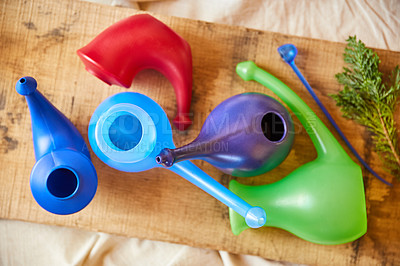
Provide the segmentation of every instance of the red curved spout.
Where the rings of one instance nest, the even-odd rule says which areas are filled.
[[[192,86],[192,58],[190,46],[187,42],[167,26],[158,20],[151,16],[146,14],[140,14],[129,17],[112,25],[101,33],[87,45],[77,51],[79,56],[85,65],[87,71],[99,78],[109,85],[113,84],[129,88],[136,74],[143,69],[154,69],[166,76],[173,86],[175,90],[177,102],[177,114],[173,122],[176,127],[180,130],[186,130],[192,123],[189,116]]]

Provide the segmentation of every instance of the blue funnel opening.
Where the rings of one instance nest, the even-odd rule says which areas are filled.
[[[286,134],[286,128],[285,123],[282,117],[278,114],[273,112],[269,112],[263,116],[261,124],[262,130],[264,134],[265,137],[269,140],[273,142],[277,142],[282,141]]]
[[[69,197],[73,195],[77,189],[78,185],[78,180],[76,174],[70,170],[66,168],[58,168],[51,173],[48,177],[47,182],[47,188],[50,193],[54,196],[60,198],[65,198]]]
[[[109,129],[109,137],[112,143],[118,148],[122,150],[127,151],[132,149],[137,146],[140,141],[142,137],[142,126],[140,122],[136,116],[129,114],[125,114],[116,118],[111,125]]]

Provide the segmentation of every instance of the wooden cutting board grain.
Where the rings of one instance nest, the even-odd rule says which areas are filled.
[[[31,195],[29,184],[30,171],[35,162],[32,143],[30,115],[24,98],[15,92],[14,86],[18,78],[27,75],[36,77],[40,91],[75,124],[87,141],[87,124],[96,107],[107,97],[127,89],[114,86],[110,87],[85,71],[75,51],[85,45],[104,29],[116,22],[138,12],[131,9],[119,8],[74,1],[50,1],[2,0],[0,6],[0,218],[11,219],[79,228],[141,238],[166,241],[199,247],[224,250],[236,253],[259,255],[269,259],[321,265],[370,264],[400,264],[400,184],[385,173],[377,155],[373,152],[369,134],[364,128],[344,119],[328,94],[337,92],[340,87],[333,77],[343,66],[342,54],[345,44],[329,42],[178,18],[156,16],[188,41],[192,48],[194,81],[192,107],[194,124],[186,133],[174,132],[174,141],[178,146],[195,139],[208,113],[222,101],[239,93],[254,91],[274,95],[256,82],[244,82],[235,73],[235,64],[245,60],[252,60],[287,84],[318,114],[329,128],[333,130],[317,106],[287,65],[283,63],[276,51],[277,47],[288,42],[295,44],[299,51],[296,63],[356,149],[377,172],[394,183],[393,187],[386,186],[364,170],[368,217],[368,233],[352,243],[335,246],[318,245],[304,241],[285,231],[274,228],[247,230],[237,237],[231,233],[228,215],[228,208],[175,174],[160,169],[139,173],[123,173],[106,166],[92,152],[92,160],[98,172],[99,185],[97,193],[90,205],[79,213],[66,216],[53,215],[40,208]],[[268,183],[281,179],[297,167],[315,158],[316,154],[309,138],[296,118],[296,143],[286,161],[271,172],[255,178],[238,178],[239,182],[256,185]],[[147,95],[159,103],[171,118],[175,116],[176,105],[172,85],[156,71],[142,71],[135,79],[129,91],[136,91]],[[388,73],[400,60],[400,53],[379,50],[382,71]],[[232,178],[201,161],[194,161],[197,165],[224,185]]]

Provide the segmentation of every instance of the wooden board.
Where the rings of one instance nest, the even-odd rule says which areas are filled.
[[[116,8],[75,1],[26,1],[3,0],[0,4],[0,182],[0,218],[12,219],[80,228],[128,236],[179,243],[199,247],[225,250],[235,253],[259,255],[274,260],[323,265],[365,264],[400,264],[400,187],[397,181],[393,188],[382,184],[364,170],[368,216],[368,233],[353,243],[335,246],[325,246],[309,243],[283,230],[272,228],[248,230],[236,237],[231,233],[228,215],[228,208],[175,174],[160,169],[139,173],[123,173],[106,166],[92,152],[92,159],[98,173],[99,183],[97,194],[91,204],[81,212],[67,216],[53,215],[40,208],[33,199],[29,186],[29,175],[34,162],[30,117],[24,98],[15,92],[14,87],[17,79],[28,74],[37,78],[40,91],[74,123],[87,141],[87,126],[92,113],[105,98],[124,89],[116,86],[109,87],[85,71],[75,51],[85,45],[104,29],[119,20],[137,12],[131,9]],[[170,17],[156,16],[186,39],[192,47],[194,68],[193,73],[194,81],[192,106],[194,125],[185,133],[173,132],[176,145],[186,144],[195,138],[209,112],[223,100],[239,93],[251,91],[273,94],[256,82],[244,82],[235,73],[235,64],[245,60],[252,60],[282,80],[301,96],[332,130],[312,99],[286,64],[282,62],[276,50],[278,46],[290,42],[299,48],[297,64],[357,150],[377,172],[392,181],[391,177],[383,171],[377,155],[373,153],[369,135],[364,128],[344,119],[328,94],[337,92],[340,88],[333,76],[343,67],[342,55],[345,44],[316,40]],[[299,166],[315,158],[316,153],[305,131],[295,118],[297,134],[294,147],[286,161],[271,172],[255,178],[237,178],[242,183],[257,185],[279,180]],[[163,107],[170,118],[174,116],[176,108],[173,90],[166,78],[154,71],[144,71],[137,76],[130,91],[138,91],[151,97]],[[382,71],[388,73],[400,60],[400,52],[378,51],[382,61]],[[232,177],[223,174],[206,163],[196,160],[198,166],[226,186]]]

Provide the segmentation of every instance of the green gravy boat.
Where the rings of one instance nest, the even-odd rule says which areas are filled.
[[[258,82],[273,91],[297,116],[309,135],[316,149],[318,154],[316,159],[301,166],[284,178],[274,183],[260,186],[249,186],[243,185],[234,180],[230,182],[229,189],[250,204],[263,208],[266,212],[266,222],[264,226],[276,227],[286,230],[303,239],[314,243],[330,245],[347,243],[357,239],[366,233],[367,227],[366,207],[362,173],[361,169],[347,154],[328,129],[304,101],[293,92],[288,86],[272,75],[256,66],[254,62],[248,61],[237,64],[236,73],[246,81],[253,80]],[[233,233],[237,235],[248,228],[243,217],[230,209],[230,220]]]

